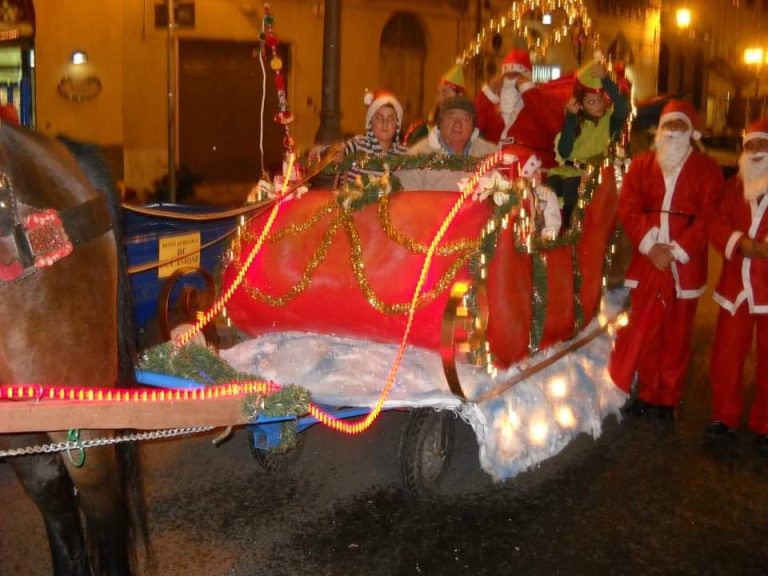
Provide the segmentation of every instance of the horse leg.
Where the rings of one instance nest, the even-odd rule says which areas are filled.
[[[78,504],[85,517],[87,543],[95,573],[106,576],[130,576],[132,572],[129,548],[130,536],[129,532],[130,518],[122,488],[120,465],[114,444],[86,449],[84,466],[76,467],[67,455],[61,456],[76,487]],[[82,430],[81,439],[110,436],[110,431],[88,431]]]
[[[22,456],[10,458],[8,461],[26,492],[39,509],[46,529],[51,555],[53,574],[57,576],[86,576],[90,575],[84,538],[73,484],[58,454],[44,454],[35,456]],[[10,442],[8,436],[2,444],[7,447],[47,443],[47,436],[38,435],[29,440],[30,436],[24,436],[25,441],[15,440]]]

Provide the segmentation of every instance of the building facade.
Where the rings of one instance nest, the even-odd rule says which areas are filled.
[[[173,126],[175,161],[208,181],[256,181],[264,170],[275,170],[281,161],[283,130],[271,118],[277,104],[270,61],[258,59],[264,4],[250,0],[178,0],[174,32],[167,27],[168,6],[161,0],[4,0],[0,6],[0,74],[0,98],[26,108],[26,122],[48,135],[61,133],[103,145],[110,150],[119,176],[127,187],[145,191],[167,172],[170,134]],[[343,134],[363,132],[365,90],[385,87],[397,93],[403,103],[407,123],[428,113],[433,105],[437,80],[474,40],[483,39],[478,53],[465,60],[465,77],[471,94],[498,70],[504,54],[512,47],[531,46],[545,75],[566,74],[592,58],[596,47],[612,61],[625,61],[637,102],[663,91],[696,94],[711,130],[724,127],[719,103],[728,93],[728,84],[715,70],[719,55],[740,50],[719,19],[713,17],[706,46],[697,24],[693,24],[701,66],[689,66],[688,39],[667,24],[674,7],[657,5],[650,0],[586,0],[589,21],[556,35],[557,19],[548,25],[545,12],[534,8],[526,17],[524,31],[499,21],[512,3],[508,0],[339,0],[341,22],[340,45],[340,121]],[[284,0],[271,3],[288,95],[287,104],[294,117],[290,129],[300,152],[313,145],[321,121],[324,5],[323,0]],[[730,0],[724,0],[726,13],[745,13],[732,10]],[[756,18],[743,17],[739,25],[746,26]],[[546,40],[547,50],[538,49]]]

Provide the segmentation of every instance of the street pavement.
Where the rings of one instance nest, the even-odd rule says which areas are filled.
[[[436,493],[414,496],[401,489],[397,457],[400,435],[409,414],[388,411],[367,434],[349,438],[316,425],[305,433],[301,455],[283,471],[264,473],[250,455],[244,430],[216,449],[211,444],[212,435],[143,444],[147,492],[157,576],[271,575],[547,575],[768,575],[768,457],[755,451],[753,437],[743,430],[731,445],[707,447],[701,437],[708,418],[708,356],[716,310],[708,293],[700,302],[686,394],[674,424],[652,420],[606,420],[601,438],[579,437],[560,454],[511,480],[496,485],[480,467],[473,432],[459,421],[452,463]],[[5,463],[0,465],[0,574],[22,576],[51,574],[42,522]],[[709,279],[712,287],[718,271],[716,264]],[[746,381],[755,380],[752,365]]]

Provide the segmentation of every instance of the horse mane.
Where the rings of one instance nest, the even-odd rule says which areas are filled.
[[[72,139],[66,136],[60,135],[56,138],[68,149],[94,188],[101,193],[105,194],[117,247],[118,273],[117,305],[118,347],[118,387],[130,387],[136,384],[135,372],[137,348],[132,310],[132,295],[128,270],[128,264],[123,241],[124,236],[120,198],[111,169],[101,148],[97,145]],[[123,492],[134,504],[128,508],[132,517],[130,523],[130,535],[134,542],[143,542],[147,566],[151,567],[153,563],[146,512],[143,505],[145,501],[141,482],[136,481],[140,474],[138,444],[134,442],[117,444],[117,452],[122,464],[121,481]],[[89,542],[93,543],[95,537],[86,526]],[[138,559],[134,557],[132,561],[138,565]]]
[[[123,244],[124,236],[119,194],[109,165],[101,148],[97,145],[76,140],[60,134],[57,139],[65,145],[95,189],[105,194],[117,246],[118,270],[118,350],[119,356],[118,387],[130,387],[135,385],[135,369],[137,349],[132,311],[132,296],[128,271],[128,265]]]

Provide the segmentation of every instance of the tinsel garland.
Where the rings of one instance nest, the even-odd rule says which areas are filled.
[[[332,175],[342,172],[347,172],[354,167],[362,172],[383,173],[387,167],[392,172],[400,170],[426,169],[435,170],[446,170],[468,172],[473,172],[484,159],[463,155],[429,154],[410,155],[406,154],[398,155],[389,155],[373,154],[360,151],[346,155],[341,162],[332,164],[323,169],[324,175]]]
[[[139,368],[143,370],[180,377],[207,385],[213,385],[236,381],[246,381],[261,380],[258,376],[237,371],[208,347],[192,344],[179,349],[173,342],[166,342],[144,351],[139,361]],[[288,385],[270,395],[252,394],[245,397],[242,404],[243,413],[252,422],[260,415],[276,417],[285,416],[301,416],[308,413],[311,397],[307,390],[295,385]],[[296,446],[296,432],[295,421],[281,422],[281,431],[280,444],[269,451],[280,453]]]
[[[584,172],[579,187],[579,199],[572,213],[570,228],[554,239],[543,238],[537,234],[525,239],[520,232],[515,237],[515,248],[520,252],[530,252],[532,259],[532,315],[529,342],[529,349],[532,354],[537,351],[542,339],[547,310],[548,289],[546,251],[565,246],[570,247],[572,257],[575,325],[573,329],[577,332],[583,327],[584,319],[580,293],[583,282],[579,262],[577,247],[582,235],[582,225],[586,207],[591,201],[601,181],[600,170],[608,158],[615,158],[615,141],[609,153],[593,158]],[[517,206],[502,205],[495,210],[493,217],[489,221],[494,225],[486,226],[481,236],[479,252],[471,262],[469,267],[473,277],[473,286],[485,279],[487,265],[493,258],[501,231],[510,225],[510,220],[518,217]],[[469,355],[474,363],[481,363],[484,358],[488,357],[485,351],[485,342],[481,342]],[[477,318],[478,308],[474,292],[470,289],[466,299],[470,315]],[[604,264],[603,278],[607,273],[606,267],[611,264]],[[518,233],[522,228],[520,222],[516,222]],[[606,255],[606,260],[610,262],[610,249]]]
[[[573,289],[574,311],[574,336],[582,329],[584,322],[584,313],[580,295],[583,282],[577,245],[571,245],[571,257],[573,276]]]
[[[344,229],[350,244],[351,268],[359,288],[373,308],[384,314],[397,315],[407,313],[410,302],[387,303],[381,300],[369,283],[363,262],[362,243],[351,212],[332,200],[320,208],[304,222],[290,226],[274,234],[268,242],[274,242],[306,232],[319,222],[327,214],[333,214],[334,218],[329,224],[318,247],[310,257],[299,281],[281,295],[266,294],[247,279],[243,282],[243,289],[252,298],[273,307],[281,307],[286,305],[309,287],[315,271],[325,259],[331,244],[340,227]],[[428,305],[450,287],[456,274],[476,253],[478,248],[476,242],[460,240],[437,250],[437,254],[456,255],[455,259],[430,290],[423,291],[416,303],[417,309],[421,309]],[[388,237],[402,240],[401,246],[412,251],[420,247],[412,239],[403,237],[392,228],[384,228]],[[240,265],[241,243],[235,243],[233,250],[233,262],[236,267]],[[252,235],[247,232],[242,235],[242,241],[248,242]]]
[[[548,265],[545,252],[535,252],[531,254],[532,264],[532,314],[529,344],[529,353],[534,354],[538,351],[543,335],[547,309],[548,293],[547,271]]]

